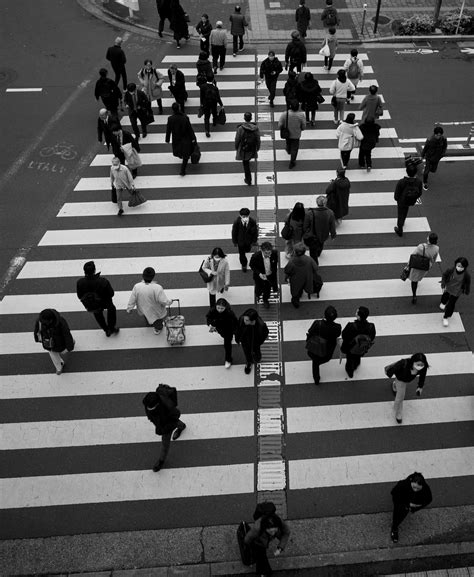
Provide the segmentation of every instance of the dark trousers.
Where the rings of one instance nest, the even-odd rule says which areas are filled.
[[[316,110],[310,110],[307,108],[305,108],[305,113],[306,121],[309,122],[310,120],[310,112],[311,114],[311,121],[313,121],[314,123],[315,118]]]
[[[161,442],[161,449],[159,457],[159,461],[165,462],[169,451],[173,431],[168,433],[164,433],[161,437],[162,437]],[[182,430],[187,426],[179,419],[176,423],[176,428]]]
[[[402,233],[404,225],[404,224],[408,214],[409,206],[398,204],[397,207],[397,227]]]
[[[286,151],[290,156],[290,161],[295,163],[299,149],[299,145],[300,141],[299,139],[293,139],[289,138],[291,139],[286,139]]]
[[[411,285],[412,295],[415,296],[416,296],[416,294],[418,286],[418,282],[412,281],[411,280]]]
[[[277,84],[278,77],[277,76],[275,77],[265,77],[265,81],[267,88],[269,91],[269,99],[271,103],[275,99]]]
[[[244,171],[245,179],[246,182],[251,183],[252,180],[250,166],[250,159],[248,160],[243,160],[242,162]]]
[[[217,124],[216,123],[217,117],[217,103],[215,103],[211,105],[205,105],[203,106],[204,118],[204,123],[205,131],[206,133],[210,132],[210,117],[212,113],[213,121],[213,125]]]
[[[219,61],[219,66],[221,69],[225,67],[226,50],[226,46],[221,46],[211,45],[212,61],[212,65],[214,69],[217,68]]]
[[[161,114],[163,113],[163,109],[162,100],[161,98],[157,99],[156,98],[157,105],[158,103],[159,113]]]
[[[347,352],[346,357],[346,362],[345,367],[346,373],[350,376],[352,376],[355,370],[359,367],[361,360],[361,356],[352,354]]]
[[[247,365],[251,365],[255,362],[256,363],[260,362],[261,358],[261,354],[260,345],[253,344],[242,342],[241,344],[245,357]]]
[[[238,47],[241,51],[242,50],[244,46],[243,35],[233,35],[233,54],[237,53]]]
[[[183,177],[184,176],[186,172],[186,168],[189,161],[189,157],[183,157],[181,165],[181,169],[180,173]]]
[[[117,86],[119,85],[120,79],[121,77],[122,79],[123,85],[123,89],[126,90],[127,84],[127,75],[124,64],[121,66],[115,67],[117,66],[112,66],[113,70],[115,74],[115,80],[114,80]]]
[[[358,158],[359,166],[364,167],[364,166],[371,167],[372,167],[372,156],[371,158],[372,149],[368,149],[360,148],[359,150],[359,154]]]
[[[441,303],[446,305],[446,307],[444,311],[444,318],[450,318],[453,314],[456,302],[457,301],[459,297],[457,296],[452,295],[449,293],[445,291],[442,295],[441,299]]]
[[[319,384],[320,380],[320,371],[319,369],[320,365],[327,363],[330,359],[332,357],[319,357],[310,353],[308,353],[312,361],[312,373],[315,384]]]
[[[401,523],[409,513],[409,508],[406,504],[394,503],[393,515],[392,524],[392,530],[396,530]]]
[[[221,335],[224,339],[225,361],[228,362],[232,363],[233,362],[232,351],[232,346],[233,334],[231,331],[230,333],[226,333],[222,335]]]
[[[209,36],[206,36],[204,40],[200,40],[200,50],[206,52],[208,55],[210,46],[209,41]]]
[[[436,172],[438,164],[438,162],[434,162],[432,161],[426,160],[423,172],[423,183],[426,184],[428,183],[428,177],[430,172]]]
[[[247,267],[248,263],[248,260],[246,254],[246,253],[251,251],[251,246],[249,245],[238,245],[239,257],[239,261],[242,267]]]
[[[350,157],[352,150],[344,151],[341,150],[340,153],[342,164],[343,166],[347,167],[350,159]]]
[[[328,70],[330,70],[332,66],[334,58],[332,57],[324,57],[324,65],[328,67]]]
[[[324,246],[324,242],[322,242],[316,237],[310,237],[304,241],[306,245],[309,249],[310,257],[314,259],[317,265],[319,263],[319,257],[323,250]]]
[[[115,328],[117,315],[116,313],[116,309],[115,305],[111,302],[106,308],[107,312],[107,322],[105,321],[104,314],[103,310],[93,313],[96,320],[99,326],[105,331],[109,329],[112,330]]]
[[[272,288],[277,292],[278,288],[276,280],[276,275],[270,275],[267,280],[263,280],[259,278],[254,279],[255,283],[255,294],[257,301],[261,295],[265,302],[269,299]]]
[[[158,28],[158,32],[161,34],[163,32],[166,18],[167,19],[169,19],[167,15],[164,15],[159,13],[159,19]]]
[[[267,555],[267,550],[263,547],[253,544],[252,543],[251,547],[256,564],[255,573],[258,575],[263,575],[268,576],[272,575],[272,569],[269,563]]]
[[[138,140],[140,136],[140,132],[138,126],[138,119],[139,121],[138,113],[134,111],[131,111],[129,115],[131,125],[134,133],[137,139]],[[147,129],[146,125],[141,122],[141,125],[143,136],[147,136]]]
[[[299,61],[291,61],[289,62],[288,71],[291,72],[296,66],[296,69],[298,73],[302,71],[302,63]]]

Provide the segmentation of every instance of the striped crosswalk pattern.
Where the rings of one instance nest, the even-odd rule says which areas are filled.
[[[110,154],[101,149],[75,186],[0,305],[0,365],[0,438],[5,467],[0,483],[3,538],[24,538],[83,532],[122,531],[137,527],[137,518],[147,518],[146,529],[235,522],[254,506],[258,470],[256,460],[256,419],[272,416],[261,410],[257,416],[254,375],[244,375],[242,354],[234,344],[234,367],[225,371],[222,339],[205,325],[209,296],[196,270],[215,245],[228,253],[232,285],[225,295],[238,315],[255,303],[251,274],[244,275],[230,238],[232,223],[242,206],[255,211],[260,206],[256,188],[244,185],[241,165],[235,161],[234,135],[246,109],[271,114],[257,82],[258,64],[264,56],[245,53],[217,75],[227,114],[227,126],[214,129],[209,140],[204,136],[202,120],[197,118],[198,92],[194,83],[196,58],[184,54],[165,56],[163,67],[175,61],[188,77],[188,112],[202,150],[200,165],[189,167],[187,177],[178,176],[179,164],[165,140],[166,115],[156,115],[147,137],[141,141],[142,166],[135,183],[149,201],[118,219],[110,197]],[[472,355],[467,346],[461,316],[455,312],[448,327],[442,327],[438,306],[441,257],[419,287],[417,307],[410,304],[409,285],[398,279],[414,245],[424,240],[431,227],[420,206],[411,208],[402,241],[392,233],[396,214],[393,198],[394,183],[404,174],[403,151],[391,122],[389,94],[380,94],[385,104],[379,145],[375,150],[373,171],[349,170],[351,183],[350,212],[320,257],[320,270],[324,283],[319,299],[303,297],[300,310],[291,307],[289,287],[282,281],[280,305],[281,327],[272,327],[272,337],[281,332],[286,394],[282,413],[286,436],[288,517],[296,518],[388,510],[390,484],[418,469],[436,484],[437,506],[463,504],[463,489],[472,486],[474,456],[468,440],[474,410],[471,383]],[[277,133],[272,147],[260,151],[257,184],[277,183],[279,227],[297,200],[311,207],[335,174],[339,161],[328,88],[334,77],[323,70],[319,54],[309,54],[308,67],[318,78],[326,100],[316,115],[316,126],[303,132],[296,170],[288,170],[288,158]],[[337,357],[321,367],[322,385],[314,387],[304,345],[306,331],[329,303],[337,307],[342,326],[351,320],[358,305],[367,305],[377,329],[377,340],[351,381]],[[130,291],[146,266],[153,266],[169,297],[180,299],[187,322],[185,344],[177,349],[167,345],[165,332],[155,335],[135,313],[125,314]],[[187,427],[178,442],[172,444],[166,467],[158,475],[150,471],[160,449],[152,426],[143,415],[142,397],[162,382],[178,387],[181,416]],[[107,339],[75,296],[75,282],[90,259],[114,285],[121,334]],[[39,310],[56,307],[68,319],[76,342],[75,351],[66,357],[66,371],[59,377],[54,374],[48,357],[33,339],[32,328]],[[422,398],[408,390],[402,427],[394,422],[390,384],[384,375],[384,366],[420,350],[427,354],[430,367]],[[368,53],[359,54],[365,65],[364,86],[378,84]],[[272,122],[275,127],[284,104],[281,77]],[[359,105],[366,89],[360,89],[351,108],[360,119]],[[269,461],[267,469],[284,470],[281,463]],[[342,64],[349,54],[338,54],[334,66]],[[282,267],[286,262],[283,241],[279,246]],[[162,103],[167,110],[173,101],[167,94]],[[68,519],[67,525],[55,522],[59,515]],[[272,142],[272,134],[264,134],[264,142]],[[454,478],[457,494],[449,489]]]

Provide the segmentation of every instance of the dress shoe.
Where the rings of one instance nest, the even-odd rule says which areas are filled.
[[[164,464],[164,461],[160,460],[158,461],[157,461],[153,467],[153,472],[157,472],[160,471]]]
[[[251,367],[252,369],[251,365],[247,365],[249,364],[245,365],[244,370],[245,374],[250,374],[251,372]]]
[[[403,235],[403,231],[398,228],[399,227],[394,227],[394,232],[400,237],[404,236]]]
[[[396,416],[396,421],[398,424],[402,424],[402,418],[397,418]]]
[[[296,163],[295,161],[290,161],[289,165],[289,169],[291,169],[295,167]]]
[[[392,529],[391,532],[391,539],[393,543],[398,543],[399,538],[398,531],[397,529]]]
[[[65,364],[63,360],[61,363],[61,368],[58,370],[56,370],[56,374],[59,375],[61,375],[63,373]]]
[[[186,427],[185,425],[181,430],[181,428],[177,428],[174,432],[172,436],[172,440],[176,440],[179,438]]]
[[[119,209],[118,213],[117,214],[118,216],[122,216],[124,212],[123,209]]]

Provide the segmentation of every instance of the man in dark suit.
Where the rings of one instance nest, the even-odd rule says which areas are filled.
[[[180,110],[180,106],[176,101],[172,105],[173,114],[168,118],[165,141],[169,143],[172,138],[172,151],[174,156],[182,159],[180,175],[185,176],[187,165],[196,142],[196,137],[188,117]]]
[[[114,81],[108,78],[108,70],[102,67],[99,71],[99,78],[96,83],[94,94],[97,101],[100,97],[105,107],[105,108],[116,115],[119,103],[122,99],[122,93]]]
[[[238,247],[239,255],[239,259],[243,272],[247,272],[247,266],[248,262],[246,253],[251,251],[251,246],[257,243],[258,237],[258,226],[256,220],[249,216],[251,211],[247,208],[242,208],[239,212],[239,217],[234,221],[232,229],[232,241],[234,246]]]
[[[135,135],[138,141],[140,134],[137,121],[140,120],[143,138],[146,138],[147,134],[147,125],[148,121],[147,116],[151,108],[151,104],[147,96],[142,90],[137,90],[136,83],[129,83],[127,86],[127,90],[124,94],[124,102],[127,108],[131,124]]]
[[[250,267],[253,272],[253,278],[255,285],[255,295],[257,300],[262,296],[264,308],[270,308],[269,299],[271,291],[278,292],[278,281],[277,277],[278,261],[278,251],[274,248],[270,242],[266,241],[261,244],[260,250],[253,254],[250,261]]]
[[[117,37],[114,42],[114,46],[108,48],[106,55],[106,59],[110,62],[113,69],[115,73],[115,82],[118,87],[118,85],[121,77],[122,78],[123,84],[123,89],[126,90],[127,82],[127,75],[125,67],[126,59],[125,53],[121,47],[122,41],[122,37]]]
[[[330,305],[325,310],[323,319],[315,320],[309,329],[307,335],[307,353],[312,360],[312,370],[314,383],[319,386],[320,380],[320,373],[319,368],[321,364],[325,364],[331,360],[339,338],[341,334],[341,325],[334,322],[338,315],[336,309]],[[315,344],[312,345],[308,342],[310,340]]]
[[[186,111],[185,110],[185,103],[188,97],[185,84],[185,77],[182,71],[178,70],[177,66],[173,63],[168,70],[168,76],[170,83],[168,87],[173,96],[175,100],[180,106],[182,112]]]
[[[114,127],[111,142],[113,154],[119,159],[121,164],[125,166],[125,156],[122,147],[125,144],[131,143],[133,149],[140,153],[140,147],[137,139],[129,132],[122,129],[119,125]],[[130,170],[134,179],[137,175],[137,167]]]
[[[120,129],[120,122],[117,117],[113,115],[110,111],[104,108],[100,108],[99,113],[97,128],[98,142],[102,143],[103,138],[109,151],[112,143],[113,137],[113,131]]]

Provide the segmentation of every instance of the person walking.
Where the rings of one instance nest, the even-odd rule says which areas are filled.
[[[303,242],[295,243],[293,248],[294,254],[286,265],[284,269],[285,278],[290,285],[291,303],[294,308],[299,308],[302,294],[306,292],[309,299],[314,292],[319,299],[319,290],[322,285],[321,280],[318,274],[318,267],[315,261],[311,257],[306,255],[306,247]]]
[[[288,111],[291,107],[291,103],[298,100],[298,89],[299,83],[297,74],[293,71],[288,72],[288,78],[285,84],[283,89],[283,93],[285,97],[286,104],[286,108]]]
[[[87,311],[93,313],[94,317],[98,324],[104,331],[107,337],[118,333],[120,329],[116,327],[117,313],[116,308],[113,302],[114,291],[108,279],[100,276],[101,272],[96,272],[96,267],[94,261],[88,261],[83,265],[84,277],[77,280],[76,287],[76,292],[77,296]],[[107,309],[107,321],[105,321],[104,314],[104,309]]]
[[[422,474],[418,472],[415,472],[404,479],[398,482],[391,491],[393,506],[393,513],[391,529],[391,540],[396,544],[399,539],[399,526],[409,513],[415,513],[428,505],[432,502],[432,493],[430,488]]]
[[[367,123],[367,120],[372,120],[375,122],[379,117],[383,115],[383,107],[381,97],[377,94],[378,90],[378,86],[372,84],[369,88],[369,94],[366,95],[359,106],[359,110],[362,110],[361,124]]]
[[[126,311],[129,315],[136,307],[138,315],[145,317],[148,326],[153,326],[153,331],[155,335],[159,335],[162,331],[163,327],[163,322],[167,315],[167,308],[172,304],[172,300],[168,298],[162,286],[154,281],[156,273],[152,267],[147,267],[143,270],[142,277],[142,281],[134,285],[128,302]]]
[[[232,228],[232,241],[234,246],[238,248],[239,256],[239,260],[243,273],[247,272],[248,259],[247,258],[246,253],[250,252],[253,245],[257,244],[258,238],[258,226],[256,220],[252,217],[250,217],[250,210],[245,207],[240,209],[239,215],[234,222]]]
[[[309,249],[311,258],[315,260],[316,264],[320,264],[318,260],[324,248],[324,244],[330,235],[333,240],[336,236],[335,216],[332,210],[327,207],[327,200],[325,196],[321,195],[316,198],[316,208],[309,208],[306,212],[305,221],[303,227],[303,241]]]
[[[138,153],[140,152],[140,147],[138,141],[134,135],[120,127],[120,125],[112,125],[114,129],[112,133],[112,137],[111,144],[113,153],[119,160],[122,165],[125,165],[126,159],[123,147],[125,145],[130,144],[133,149]],[[137,177],[138,171],[138,167],[129,168],[129,169],[133,178]]]
[[[306,128],[305,113],[299,110],[299,104],[297,100],[293,100],[290,104],[290,109],[282,113],[279,119],[278,124],[279,129],[286,128],[288,131],[288,136],[285,140],[285,148],[287,153],[290,157],[289,169],[294,168],[299,149],[300,140],[302,131]]]
[[[276,56],[274,51],[270,50],[267,57],[261,63],[259,75],[261,79],[265,79],[266,86],[269,91],[269,96],[268,96],[270,107],[274,108],[274,102],[278,78],[283,70],[282,64]]]
[[[208,332],[217,332],[224,340],[225,361],[224,366],[227,370],[231,367],[233,362],[232,349],[232,341],[238,325],[238,321],[236,316],[227,300],[223,298],[219,298],[216,302],[215,306],[210,308],[206,316],[207,324],[210,327]]]
[[[169,84],[168,88],[175,100],[179,105],[182,112],[185,113],[185,102],[187,101],[188,95],[186,88],[185,81],[185,77],[182,71],[178,70],[177,65],[175,64],[171,64],[168,70],[168,76],[170,84]]]
[[[258,152],[260,149],[261,142],[260,133],[257,123],[252,122],[252,113],[247,111],[244,115],[244,123],[238,125],[234,141],[236,153],[236,160],[241,160],[244,171],[244,182],[248,185],[252,185],[252,176],[250,166],[250,161],[258,158]]]
[[[329,89],[329,91],[332,96],[331,103],[334,109],[334,124],[338,125],[339,123],[343,121],[345,105],[346,104],[347,92],[355,89],[355,88],[351,81],[347,79],[346,72],[341,68],[337,73],[337,78],[332,83]],[[352,118],[355,118],[354,113]]]
[[[444,135],[444,129],[440,126],[436,126],[433,131],[433,135],[427,139],[421,153],[422,158],[425,162],[423,173],[423,189],[428,191],[428,177],[430,172],[435,173],[441,159],[445,156],[448,144],[446,137]]]
[[[295,67],[298,73],[302,71],[302,67],[307,63],[307,50],[305,45],[301,38],[299,31],[293,31],[291,34],[291,40],[288,44],[285,51],[285,70],[292,72]]]
[[[193,129],[188,117],[180,110],[180,106],[176,101],[172,105],[172,110],[173,114],[168,118],[165,138],[165,142],[169,143],[172,138],[172,148],[173,156],[182,159],[180,175],[184,177],[186,173],[186,169],[188,162],[197,140]]]
[[[469,272],[467,270],[469,263],[465,257],[458,257],[454,262],[454,266],[449,268],[442,274],[441,287],[443,290],[439,307],[444,312],[443,319],[443,326],[449,326],[449,319],[452,315],[454,311],[455,305],[458,299],[462,294],[469,295],[471,280]]]
[[[205,52],[209,56],[210,50],[210,35],[213,28],[209,18],[208,14],[204,13],[195,28],[196,32],[200,35],[200,48],[201,52]]]
[[[392,391],[395,396],[394,407],[396,423],[401,424],[403,419],[403,402],[405,398],[407,384],[418,378],[416,392],[416,396],[421,396],[426,377],[427,371],[429,367],[427,357],[422,353],[414,353],[411,357],[402,359],[385,367],[384,371],[387,376],[392,379]]]
[[[278,292],[278,280],[277,276],[278,262],[278,252],[269,241],[265,241],[260,245],[260,249],[253,254],[250,260],[250,267],[253,272],[253,278],[255,285],[255,297],[257,301],[262,297],[264,309],[270,307],[269,299],[271,291]]]
[[[380,132],[381,128],[379,124],[375,123],[373,119],[366,119],[366,121],[359,127],[362,134],[363,138],[359,145],[359,154],[358,158],[359,168],[366,168],[367,172],[370,172],[372,168],[372,152],[379,140]]]
[[[176,48],[181,49],[181,39],[183,38],[187,41],[190,37],[188,27],[188,16],[178,0],[171,0],[170,5],[170,27],[173,31],[173,37],[176,43]]]
[[[118,209],[118,217],[122,216],[124,212],[123,205],[124,196],[125,192],[130,193],[135,189],[133,177],[129,169],[124,165],[122,165],[118,157],[113,157],[110,172],[110,178],[112,190],[113,191],[112,195],[113,197],[115,192]]]
[[[65,362],[61,355],[66,351],[70,352],[74,350],[75,343],[66,320],[59,312],[54,309],[43,309],[35,323],[34,332],[34,341],[42,344],[43,348],[47,350],[50,357],[56,370],[56,375],[61,375],[64,369]]]
[[[322,91],[318,82],[311,72],[305,72],[303,81],[298,86],[298,99],[301,103],[302,110],[305,110],[306,123],[311,125],[313,127],[315,124],[315,116],[322,98],[321,93]]]
[[[156,0],[156,4],[159,17],[158,32],[159,37],[162,38],[163,34],[165,21],[166,19],[170,20],[171,0]]]
[[[230,31],[233,38],[233,57],[237,57],[237,51],[242,52],[244,49],[244,42],[243,38],[245,33],[245,29],[248,25],[244,15],[241,14],[241,8],[239,5],[235,5],[234,13],[230,15],[229,20],[231,24],[231,29]]]
[[[153,67],[152,60],[146,59],[144,62],[144,66],[137,74],[143,93],[146,95],[150,103],[154,100],[156,100],[159,110],[159,114],[163,114],[163,109],[162,100],[163,92],[162,87],[165,77],[163,74]]]
[[[113,114],[117,114],[119,104],[122,99],[122,93],[116,83],[112,79],[108,78],[108,70],[102,67],[99,71],[99,78],[96,83],[94,93],[97,102],[100,97],[105,107],[105,108]]]
[[[373,344],[376,336],[376,331],[374,323],[368,322],[367,319],[369,315],[369,309],[364,306],[359,306],[356,312],[356,320],[348,322],[341,335],[342,339],[341,350],[346,356],[345,370],[349,378],[353,378],[354,372],[359,366],[362,358],[368,351]]]
[[[298,8],[296,10],[295,15],[296,27],[302,38],[306,38],[307,34],[307,30],[311,24],[311,16],[310,11],[305,4],[305,0],[300,0]]]
[[[294,245],[301,242],[303,237],[303,229],[305,218],[305,209],[303,203],[297,201],[292,210],[290,210],[284,222],[289,228],[289,237],[285,239],[285,252],[288,259],[292,257],[294,253]]]
[[[138,126],[138,120],[140,121],[143,138],[146,138],[147,134],[148,115],[151,110],[151,103],[144,92],[141,90],[137,90],[137,87],[135,83],[129,83],[127,86],[127,90],[124,94],[124,102],[127,108],[132,129],[138,141],[140,137],[140,132]]]
[[[216,21],[216,28],[211,31],[210,36],[210,40],[213,70],[214,74],[217,74],[217,66],[221,70],[223,70],[225,66],[227,42],[227,34],[223,27],[222,21]]]
[[[324,317],[313,322],[307,333],[306,344],[307,353],[312,361],[312,373],[314,384],[320,385],[320,365],[324,364],[330,361],[332,357],[341,333],[341,325],[335,322],[338,315],[336,309],[331,305],[324,310]]]
[[[267,326],[254,308],[249,308],[239,318],[235,336],[236,343],[241,345],[245,356],[246,363],[244,369],[245,374],[250,374],[253,363],[259,363],[261,359],[261,346],[265,341],[269,335],[269,331]]]
[[[338,141],[337,145],[341,154],[341,163],[344,170],[349,166],[349,162],[353,148],[362,140],[363,136],[358,124],[354,122],[355,118],[355,114],[353,112],[349,112],[344,122],[340,123],[336,130],[336,137]]]
[[[340,224],[343,218],[349,214],[350,180],[346,177],[344,168],[338,168],[336,171],[336,178],[331,181],[326,190],[327,208],[333,211],[336,221],[336,225]]]
[[[161,442],[161,450],[158,460],[153,467],[153,472],[159,472],[163,467],[169,452],[171,441],[179,438],[186,427],[186,424],[180,420],[181,412],[177,406],[177,397],[176,390],[166,385],[160,384],[156,391],[148,393],[143,400],[146,416],[155,426],[155,434],[162,437]],[[169,389],[174,392],[170,395]]]
[[[414,206],[418,200],[422,195],[422,182],[417,176],[417,168],[413,163],[406,166],[407,176],[399,180],[395,188],[394,199],[397,204],[397,224],[394,228],[395,233],[400,237],[402,237],[404,224],[407,217],[410,206]]]
[[[223,103],[220,94],[219,90],[215,83],[213,74],[212,73],[206,77],[206,82],[200,86],[200,98],[204,119],[204,125],[206,137],[210,138],[210,118],[212,113],[213,121],[213,126],[216,126],[217,122],[217,105],[223,107]]]
[[[324,68],[328,73],[331,69],[336,53],[338,45],[338,40],[335,27],[331,26],[328,30],[326,35],[322,43],[322,46],[327,45],[329,49],[329,54],[324,56]]]
[[[213,77],[213,82],[215,82],[212,65],[209,59],[209,54],[205,51],[201,51],[199,55],[198,59],[196,63],[197,74],[196,79],[196,86],[199,88],[207,82],[207,77]]]
[[[216,307],[216,295],[224,293],[224,291],[228,291],[230,284],[230,267],[226,257],[226,255],[220,247],[215,247],[212,251],[210,256],[204,261],[202,268],[207,275],[213,278],[207,284],[207,288],[209,292],[209,297],[210,307]]]
[[[346,72],[347,78],[351,81],[354,86],[354,91],[348,91],[346,103],[350,104],[354,97],[358,84],[362,81],[363,77],[364,68],[362,60],[358,56],[358,51],[356,48],[352,48],[350,53],[350,57],[344,63],[343,67]]]
[[[439,254],[438,239],[438,234],[431,232],[427,238],[427,242],[419,244],[411,254],[424,258],[422,259],[427,263],[428,268],[421,269],[411,266],[408,277],[411,283],[412,297],[412,304],[416,304],[417,300],[417,292],[418,284],[427,274],[435,262]]]
[[[98,142],[102,143],[104,139],[104,143],[107,147],[108,152],[112,144],[113,136],[112,128],[115,121],[119,122],[117,118],[112,115],[112,113],[105,108],[101,108],[99,111],[99,115],[97,125],[97,130]]]
[[[113,70],[115,74],[115,83],[117,86],[122,78],[123,86],[123,90],[125,91],[128,83],[127,78],[127,74],[126,70],[125,65],[127,61],[125,53],[121,46],[123,41],[121,37],[115,37],[114,45],[108,48],[106,54],[106,58],[110,63]]]
[[[244,542],[250,546],[256,565],[255,571],[256,575],[267,576],[272,575],[272,569],[269,563],[267,551],[271,542],[275,539],[279,541],[274,553],[275,556],[279,556],[284,550],[287,544],[290,534],[289,526],[275,513],[270,515],[263,515],[255,521],[252,528],[248,532],[245,537]]]
[[[321,14],[321,19],[324,27],[330,28],[336,26],[340,24],[340,20],[336,9],[333,5],[333,0],[326,0],[326,5]]]

